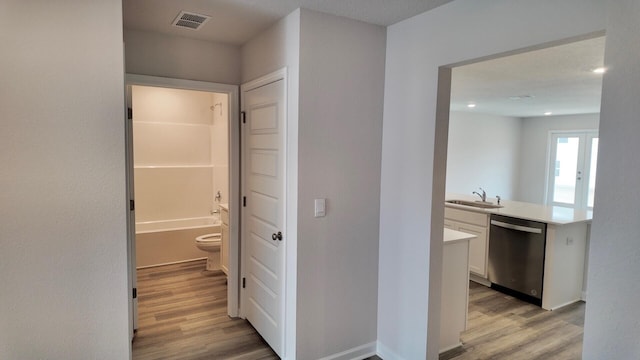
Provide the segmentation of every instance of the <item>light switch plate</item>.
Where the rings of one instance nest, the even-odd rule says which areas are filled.
[[[324,217],[326,213],[326,199],[322,198],[323,199],[315,199],[314,202],[314,216],[317,217]]]

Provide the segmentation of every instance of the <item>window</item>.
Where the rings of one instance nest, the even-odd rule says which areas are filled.
[[[598,131],[582,131],[580,132],[551,132],[551,139],[549,181],[547,192],[547,203],[556,206],[562,206],[583,209],[592,209],[595,190],[595,176],[597,163],[598,139]]]

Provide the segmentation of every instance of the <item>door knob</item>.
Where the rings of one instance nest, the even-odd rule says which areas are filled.
[[[278,240],[282,241],[282,239],[283,237],[281,232],[280,231],[277,233],[273,233],[272,236],[272,240],[274,241]]]

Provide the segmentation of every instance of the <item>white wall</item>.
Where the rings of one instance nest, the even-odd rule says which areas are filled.
[[[640,296],[640,237],[638,233],[638,220],[640,216],[640,192],[637,188],[640,175],[640,144],[638,137],[640,130],[638,93],[640,95],[640,44],[637,37],[640,32],[640,0],[620,0],[611,3],[608,23],[604,65],[610,70],[604,75],[600,127],[600,139],[597,178],[598,185],[595,197],[594,219],[592,225],[589,265],[589,292],[587,300],[583,359],[640,359],[640,322],[638,318],[638,300]]]
[[[388,28],[384,114],[381,192],[378,336],[382,358],[407,359],[436,359],[438,350],[439,312],[442,242],[444,186],[444,172],[433,172],[433,165],[441,162],[440,158],[434,159],[438,67],[442,66],[600,31],[605,28],[606,2],[598,0],[535,1],[519,0],[497,0],[489,3],[470,0],[457,0]],[[438,156],[445,156],[446,150],[438,148]],[[590,291],[597,291],[590,282]],[[439,186],[432,190],[433,183]]]
[[[291,303],[298,308],[294,324],[287,322],[287,331],[297,331],[287,337],[287,356],[302,359],[316,359],[346,351],[354,357],[373,352],[376,338],[378,234],[381,118],[383,97],[385,34],[384,28],[306,10],[295,12],[243,47],[243,81],[252,80],[287,65],[288,72],[288,185],[289,195],[287,211],[288,243],[288,265],[300,264],[297,269],[287,269],[287,281],[297,278],[297,291]],[[313,198],[327,198],[327,217],[313,218]],[[298,346],[291,348],[292,337]],[[298,63],[300,67],[300,81],[297,76]]]
[[[286,304],[285,323],[285,354],[284,359],[295,359],[297,338],[296,322],[297,282],[298,203],[298,132],[299,68],[300,40],[300,10],[296,10],[243,46],[241,51],[242,75],[242,83],[246,82],[268,74],[285,67],[287,73],[286,98],[287,116],[287,170],[286,179],[287,185],[285,238],[286,244],[286,291],[285,298]]]
[[[304,9],[301,12],[299,154],[298,260],[298,359],[318,359],[344,352],[343,359],[375,353],[376,331],[380,180],[380,169],[386,28]],[[327,217],[314,218],[314,198],[327,198]]]
[[[129,347],[126,222],[122,20],[121,1],[87,1],[41,2],[7,0],[0,3],[0,29],[3,52],[0,58],[0,164],[0,285],[0,359],[127,359],[130,355]],[[25,26],[23,14],[28,14],[29,25]]]
[[[582,114],[578,115],[552,116],[523,118],[522,125],[520,161],[518,188],[514,200],[543,204],[546,202],[545,191],[547,180],[547,171],[549,151],[549,133],[553,130],[587,130],[598,129],[599,123],[599,114]]]
[[[512,199],[518,186],[518,175],[521,138],[521,119],[510,117],[474,113],[469,112],[450,112],[447,158],[447,170],[446,191],[450,193],[469,194],[481,187],[487,192],[487,198],[493,198],[498,195],[505,199]]]
[[[241,49],[241,74],[242,84],[280,69],[286,66],[290,75],[295,75],[295,79],[290,78],[288,82],[289,87],[293,85],[292,81],[295,80],[296,90],[298,85],[297,68],[299,60],[300,30],[300,12],[296,10],[267,30],[245,44]],[[287,92],[294,97],[294,93],[290,87]],[[295,91],[295,97],[297,100],[297,91]]]
[[[240,84],[240,48],[235,46],[143,31],[128,30],[124,32],[126,67],[126,73],[148,75],[190,80],[195,80],[227,84]]]
[[[502,198],[535,203],[545,203],[545,194],[549,140],[549,132],[555,130],[589,130],[598,128],[599,114],[586,114],[524,118],[514,118],[464,112],[451,112],[449,123],[449,140],[447,154],[447,192],[467,194],[477,190],[479,186],[484,188],[490,197],[501,196]]]

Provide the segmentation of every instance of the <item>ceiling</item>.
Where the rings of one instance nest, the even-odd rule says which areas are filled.
[[[603,65],[604,38],[597,38],[490,60],[454,68],[452,88],[451,109],[457,111],[471,111],[480,113],[518,117],[530,117],[541,116],[548,111],[558,115],[599,112],[602,82],[602,75],[595,74],[590,71]],[[442,5],[453,0],[180,0],[123,0],[124,29],[147,31],[239,46],[251,39],[294,10],[300,7],[380,25],[387,26]],[[198,31],[173,27],[172,22],[182,10],[212,16]],[[466,106],[472,102],[478,105],[472,110]]]
[[[123,0],[124,28],[134,30],[149,31],[235,45],[242,45],[276,22],[296,9],[301,7],[383,26],[387,26],[447,3],[453,0],[180,0]],[[174,27],[170,25],[181,10],[203,14],[213,17],[200,30],[196,31]]]
[[[532,117],[543,116],[546,111],[556,115],[599,113],[602,84],[602,74],[595,74],[591,70],[603,66],[605,38],[601,37],[481,62],[454,68],[452,76],[451,110],[518,117]],[[471,109],[466,106],[471,102],[477,106]]]

